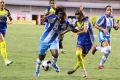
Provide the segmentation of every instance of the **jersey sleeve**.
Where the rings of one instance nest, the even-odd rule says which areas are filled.
[[[89,28],[89,21],[87,20],[85,21],[84,22],[84,28]]]
[[[7,17],[11,17],[11,14],[9,10],[8,9],[4,9],[8,12]]]
[[[97,22],[96,25],[100,26],[104,23],[105,19],[103,15]]]

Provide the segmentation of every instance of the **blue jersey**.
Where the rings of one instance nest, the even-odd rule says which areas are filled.
[[[97,25],[103,28],[103,29],[107,29],[108,30],[108,34],[107,35],[103,32],[99,30],[99,34],[98,35],[110,37],[111,27],[112,29],[115,25],[116,27],[116,24],[113,16],[110,17],[106,15],[105,15],[101,17],[96,24]]]
[[[5,30],[7,26],[6,23],[7,25],[6,21],[7,23],[7,17],[10,17],[11,16],[9,10],[5,9],[4,9],[0,11],[0,30]]]
[[[94,37],[91,24],[88,18],[89,17],[85,17],[81,23],[80,24],[77,20],[76,22],[76,26],[81,30],[83,30],[84,27],[87,27],[88,29],[88,31],[86,33],[78,34],[78,42],[81,42],[82,44],[89,43],[93,43],[94,41]]]
[[[69,22],[65,20],[62,24],[59,23],[58,18],[56,15],[51,15],[47,17],[46,21],[45,30],[41,37],[41,41],[45,42],[46,43],[50,43],[56,40],[58,40],[58,36],[61,31],[67,29],[69,29]]]
[[[112,29],[115,25],[116,27],[116,23],[113,16],[110,17],[110,16],[105,15],[101,17],[96,24],[97,25],[103,28],[104,29],[108,30],[108,34],[107,35],[102,31],[99,30],[98,37],[98,39],[100,43],[101,44],[103,43],[101,42],[108,41],[106,42],[110,43],[110,37],[111,27]]]

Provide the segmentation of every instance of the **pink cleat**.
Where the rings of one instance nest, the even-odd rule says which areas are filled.
[[[104,69],[104,65],[99,65],[98,68],[100,70]]]

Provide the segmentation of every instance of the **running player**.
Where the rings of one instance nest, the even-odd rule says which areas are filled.
[[[66,14],[64,10],[63,11],[63,7],[57,7],[55,15],[51,15],[46,17],[46,21],[45,30],[40,39],[40,47],[38,57],[36,64],[36,77],[38,78],[40,74],[40,66],[46,55],[47,50],[48,50],[49,48],[52,55],[52,59],[53,57],[52,61],[52,65],[55,71],[57,72],[61,71],[60,70],[56,63],[59,55],[58,53],[59,49],[59,41],[58,36],[59,38],[59,33],[62,32],[63,28],[64,28],[68,29],[69,23],[70,22],[66,21]]]
[[[76,64],[76,65],[72,70],[68,71],[68,74],[72,74],[73,73],[79,68],[83,69],[83,77],[86,77],[87,76],[87,72],[84,65],[84,59],[88,53],[92,46],[94,41],[94,38],[91,24],[88,18],[89,17],[85,17],[83,12],[81,10],[77,10],[75,13],[76,18],[75,29],[76,29],[79,31],[77,32],[78,36],[76,50],[76,55],[78,60]]]
[[[94,46],[92,52],[94,55],[97,50],[101,52],[102,54],[103,52],[103,55],[98,67],[98,69],[103,69],[104,67],[104,65],[108,57],[111,52],[110,37],[110,33],[112,28],[114,28],[116,30],[120,29],[119,28],[118,23],[117,25],[113,16],[112,17],[112,12],[113,10],[111,6],[109,5],[105,7],[105,15],[104,15],[97,21],[96,26],[96,27],[99,31],[98,35],[98,39],[100,44],[100,46]]]
[[[6,52],[6,47],[5,38],[4,40],[5,36],[7,27],[7,16],[11,22],[12,20],[11,15],[8,9],[5,8],[5,4],[4,0],[0,0],[0,47],[2,48],[0,48],[3,59],[4,59],[5,65],[7,65],[7,66],[13,62],[14,61],[10,61],[8,58],[7,51]]]

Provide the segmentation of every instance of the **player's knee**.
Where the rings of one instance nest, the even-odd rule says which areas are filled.
[[[112,53],[111,52],[111,46],[106,46],[105,48],[104,46],[103,53],[108,54]]]
[[[6,43],[5,42],[1,42],[1,48],[5,48],[6,47]]]
[[[76,52],[76,56],[80,56],[82,54],[81,51],[77,50]]]

